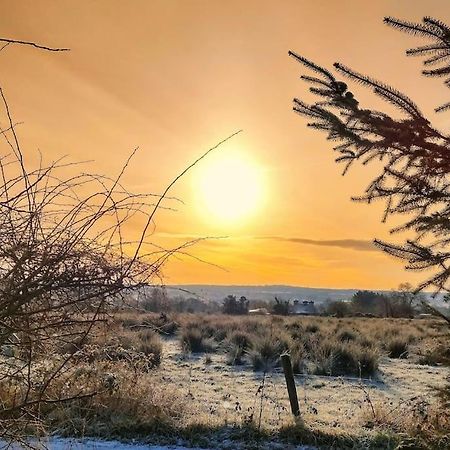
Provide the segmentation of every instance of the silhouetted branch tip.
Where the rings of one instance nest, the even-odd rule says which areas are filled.
[[[70,51],[70,49],[68,48],[63,48],[51,47],[35,43],[36,42],[4,38],[0,38],[0,42],[3,42],[7,44],[5,45],[15,44],[29,46],[39,49],[54,52],[61,52]]]

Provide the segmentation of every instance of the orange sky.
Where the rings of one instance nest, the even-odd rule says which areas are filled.
[[[386,27],[381,21],[386,14],[416,21],[427,15],[450,21],[450,1],[346,1],[316,0],[270,1],[74,0],[43,1],[1,0],[1,36],[72,48],[69,53],[51,54],[28,48],[10,47],[1,54],[2,69],[0,79],[17,122],[24,122],[19,131],[29,161],[34,161],[39,148],[48,160],[67,154],[76,160],[95,159],[90,168],[96,172],[115,174],[134,147],[141,147],[124,181],[132,190],[160,192],[169,181],[204,151],[234,131],[244,130],[181,180],[172,193],[184,200],[176,212],[163,211],[158,218],[155,241],[164,246],[176,245],[188,238],[203,236],[225,236],[229,238],[206,241],[190,250],[194,255],[225,267],[224,271],[183,256],[166,266],[166,283],[255,284],[285,284],[329,287],[392,288],[404,281],[417,282],[418,275],[403,272],[401,263],[371,248],[366,242],[388,236],[389,224],[380,224],[382,205],[367,206],[350,202],[350,197],[362,192],[374,169],[356,169],[343,178],[324,135],[305,128],[305,121],[291,111],[291,97],[302,95],[306,87],[297,79],[301,69],[286,53],[291,49],[327,66],[337,60],[404,90],[429,114],[447,93],[439,82],[420,78],[420,60],[403,57],[404,50],[421,41]],[[228,153],[245,155],[264,176],[264,196],[253,213],[235,222],[221,221],[200,211],[198,181],[215,158]],[[440,115],[435,122],[448,132],[448,116]],[[364,92],[360,98],[366,103],[380,105]]]

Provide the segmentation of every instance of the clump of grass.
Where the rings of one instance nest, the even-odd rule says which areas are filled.
[[[290,334],[290,335],[293,340],[302,340],[305,334],[305,330],[301,323],[299,322],[291,322],[293,323],[288,323],[286,324],[286,328]]]
[[[112,336],[108,343],[111,345],[117,345],[125,349],[129,350],[137,348],[137,341],[135,333],[127,332],[124,330],[119,330],[116,334]]]
[[[93,435],[105,438],[142,438],[156,432],[163,432],[169,427],[174,427],[185,409],[185,402],[172,390],[163,389],[150,375],[136,376],[124,366],[116,363],[98,363],[90,366],[79,366],[70,378],[55,388],[54,397],[67,396],[78,393],[81,385],[88,392],[98,392],[95,396],[83,398],[67,403],[44,406],[41,412],[49,426],[53,429],[59,430],[57,434],[75,436]]]
[[[369,349],[374,348],[376,344],[375,344],[374,340],[368,337],[361,337],[358,342],[361,347]]]
[[[228,333],[228,329],[224,328],[221,327],[214,332],[213,335],[214,340],[219,343],[223,342],[227,337]]]
[[[368,377],[373,376],[377,373],[379,365],[379,353],[369,348],[360,347],[357,357],[358,369],[358,376],[363,377]]]
[[[434,366],[441,365],[450,366],[450,347],[449,347],[442,343],[441,343],[428,350],[419,359],[419,364]]]
[[[301,341],[305,351],[310,355],[313,355],[316,350],[320,347],[321,343],[323,340],[319,334],[306,334],[302,337]]]
[[[400,330],[397,328],[388,328],[384,330],[384,334],[387,336],[394,337],[396,337],[400,335]]]
[[[245,332],[239,331],[234,331],[229,337],[225,343],[226,354],[227,354],[226,360],[227,364],[232,365],[239,365],[244,363],[243,357],[251,345],[251,338],[250,334]]]
[[[226,364],[231,365],[241,365],[244,363],[244,359],[245,353],[244,349],[238,345],[231,342],[227,342],[225,345],[226,357]]]
[[[178,322],[168,315],[163,313],[160,314],[148,315],[142,320],[141,325],[142,326],[148,327],[159,333],[163,335],[170,336],[175,335],[179,328]]]
[[[161,355],[153,352],[145,353],[133,348],[128,349],[116,344],[111,344],[100,346],[96,344],[86,346],[81,350],[74,354],[73,361],[79,364],[88,363],[93,364],[107,361],[121,363],[125,365],[134,372],[148,372],[150,371],[160,364]]]
[[[313,323],[311,324],[306,325],[305,330],[306,332],[311,333],[316,333],[320,331],[320,326],[319,328],[318,324]]]
[[[162,344],[158,334],[150,330],[144,330],[139,333],[139,343],[137,347],[138,351],[143,353],[148,356],[152,354],[156,365],[160,365],[162,354]]]
[[[407,339],[401,338],[394,338],[388,341],[386,345],[387,350],[389,358],[408,358],[408,353],[409,345]]]
[[[267,330],[267,324],[260,320],[252,319],[248,319],[248,318],[243,322],[241,324],[241,330],[245,331],[250,334],[253,335],[260,335],[264,334]]]
[[[345,342],[354,341],[357,339],[357,335],[355,332],[348,330],[343,330],[337,335],[337,339],[342,342]]]
[[[183,350],[188,351],[194,353],[202,353],[206,352],[210,353],[215,351],[216,347],[211,339],[204,336],[200,330],[193,328],[188,328],[183,331],[180,338],[181,343]]]
[[[392,432],[401,440],[395,448],[424,449],[436,449],[450,448],[450,415],[449,410],[438,403],[427,401],[420,398],[395,405],[389,404],[385,402],[370,402],[369,406],[363,410],[363,417],[365,420],[365,428],[369,428]]]
[[[371,349],[362,347],[354,343],[342,343],[338,341],[329,340],[321,344],[316,351],[315,356],[315,366],[312,372],[318,375],[339,376],[345,375],[366,377],[375,375],[378,369],[378,364],[379,356],[377,352]]]
[[[249,333],[239,331],[235,331],[229,336],[229,341],[238,346],[246,350],[250,347],[252,342],[252,338]]]
[[[290,353],[292,367],[295,374],[301,374],[305,373],[306,369],[306,354],[303,345],[296,345],[291,348]]]
[[[252,346],[248,353],[254,371],[266,371],[271,369],[279,364],[279,357],[284,351],[288,350],[289,346],[285,340],[272,337],[259,337],[252,342]]]

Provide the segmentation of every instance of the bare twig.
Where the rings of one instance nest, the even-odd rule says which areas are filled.
[[[70,51],[70,49],[68,48],[57,48],[41,45],[31,41],[27,41],[12,39],[4,38],[0,38],[0,42],[2,42],[7,43],[0,49],[3,50],[7,45],[14,44],[29,46],[42,50],[54,52],[59,52]]]

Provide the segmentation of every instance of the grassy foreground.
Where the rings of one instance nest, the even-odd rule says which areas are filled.
[[[51,398],[81,397],[68,402],[44,404],[35,414],[43,420],[25,420],[21,434],[58,434],[66,436],[96,436],[109,439],[140,440],[145,442],[174,443],[217,448],[275,448],[289,444],[306,444],[327,448],[450,448],[449,394],[443,379],[439,386],[404,398],[380,400],[377,393],[402,387],[402,374],[410,372],[421,378],[411,387],[431,383],[433,377],[442,376],[449,361],[449,333],[445,324],[437,320],[303,318],[257,317],[234,317],[218,315],[182,315],[170,317],[150,314],[119,313],[105,324],[99,324],[90,339],[82,345],[63,346],[44,352],[34,371],[32,383],[38,389],[40,376],[71,354],[71,365],[52,387]],[[299,393],[308,388],[309,403],[302,404],[304,422],[296,424],[289,413],[282,375],[279,368],[279,354],[290,351],[298,379]],[[321,403],[321,396],[329,403],[353,395],[352,404],[341,414],[353,416],[347,422],[331,421]],[[25,394],[14,386],[0,383],[0,395],[4,405]]]

